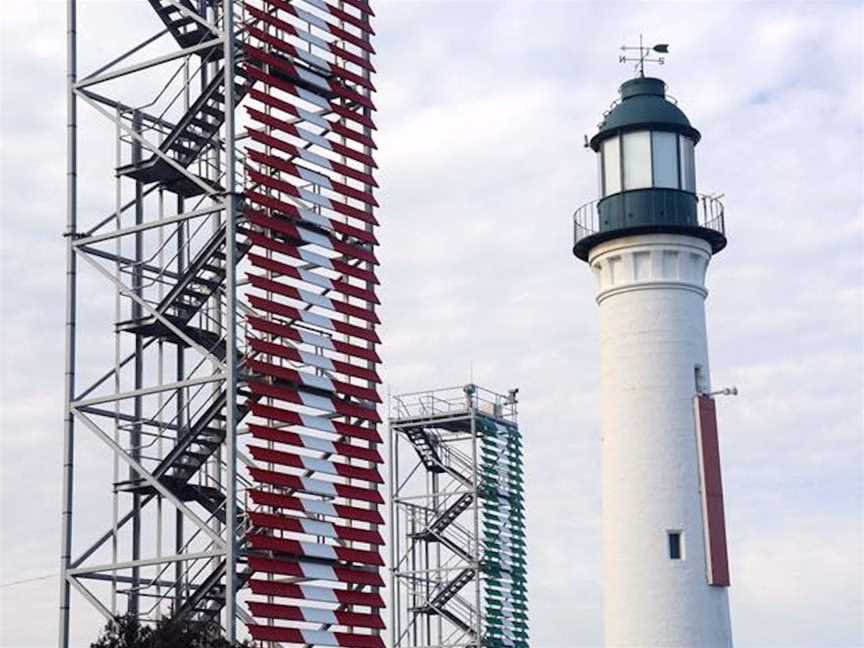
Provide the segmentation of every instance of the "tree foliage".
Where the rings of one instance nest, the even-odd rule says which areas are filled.
[[[187,620],[176,621],[169,618],[162,619],[154,626],[142,624],[136,616],[127,614],[117,617],[106,624],[96,642],[91,643],[91,648],[232,648],[228,641],[222,636],[221,626],[215,621],[204,622]],[[233,646],[251,648],[253,644],[249,642],[241,642]]]

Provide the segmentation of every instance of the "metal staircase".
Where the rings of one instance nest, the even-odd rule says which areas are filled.
[[[437,451],[437,445],[430,434],[423,428],[418,427],[410,430],[405,434],[411,442],[424,466],[429,472],[440,473],[446,472]]]
[[[472,493],[464,493],[458,498],[431,523],[428,528],[428,532],[437,534],[442,532],[449,526],[465,511],[473,504],[474,497]]]
[[[194,19],[192,15],[203,18],[197,7],[189,0],[148,0],[150,4],[176,42],[183,48],[191,47],[216,37],[212,31]],[[212,0],[206,0],[205,5],[215,6],[219,3]],[[212,51],[208,48],[198,53],[204,57]]]
[[[224,360],[224,345],[219,345],[219,335],[187,325],[210,298],[217,294],[226,277],[226,230],[224,226],[212,236],[176,281],[172,288],[159,302],[156,311],[185,333],[194,341]],[[118,323],[117,329],[136,334],[165,338],[175,343],[184,344],[169,327],[154,315]],[[251,247],[250,243],[241,240],[236,242],[237,260],[238,264]],[[238,235],[246,234],[246,230],[238,228]]]
[[[209,82],[181,119],[174,126],[159,146],[159,153],[172,160],[174,165],[155,153],[146,159],[136,160],[118,169],[118,174],[132,178],[146,184],[158,182],[167,189],[183,196],[195,196],[204,193],[204,189],[185,175],[178,167],[185,169],[205,151],[217,138],[225,119],[226,110],[225,99],[226,72],[224,66]],[[235,100],[238,104],[248,91],[251,83],[239,67],[233,73]],[[212,182],[198,178],[205,184],[213,187],[214,192],[222,188]]]
[[[417,608],[422,613],[433,615],[439,615],[446,618],[458,627],[467,632],[473,632],[473,627],[464,620],[477,611],[466,601],[458,596],[459,592],[470,582],[475,578],[476,570],[470,567],[462,570],[452,579],[435,590],[428,600]],[[466,610],[460,610],[458,614],[447,607],[453,600]]]

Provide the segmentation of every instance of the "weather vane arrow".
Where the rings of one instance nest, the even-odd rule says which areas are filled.
[[[644,69],[645,63],[656,63],[662,66],[665,62],[665,57],[659,56],[651,58],[652,53],[663,54],[668,54],[669,50],[669,44],[665,43],[659,43],[652,46],[645,46],[643,42],[643,36],[641,33],[639,46],[632,46],[622,45],[620,49],[624,52],[619,58],[619,63],[635,62],[634,71],[638,71],[640,77],[644,77]],[[638,56],[630,56],[627,52],[638,52]]]

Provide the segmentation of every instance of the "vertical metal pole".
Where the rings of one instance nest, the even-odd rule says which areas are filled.
[[[132,286],[136,295],[143,298],[143,234],[139,232],[134,235],[134,256],[135,264],[132,274]],[[133,401],[134,421],[132,425],[130,437],[131,455],[138,462],[141,458],[141,435],[142,401],[141,396],[136,396]],[[131,549],[133,562],[140,559],[141,541],[141,495],[133,492],[132,545]],[[143,337],[136,332],[134,346],[135,350],[134,369],[134,390],[143,388]],[[136,566],[131,569],[132,585],[128,602],[128,613],[138,616],[139,606],[140,569]],[[143,221],[143,182],[135,180],[135,225],[141,225]],[[132,161],[140,164],[142,156],[142,146],[136,139],[132,147]],[[133,130],[140,135],[142,131],[142,115],[136,111],[133,115]],[[131,316],[133,320],[140,320],[143,315],[141,304],[133,301]],[[134,482],[142,477],[130,467],[130,480]]]
[[[181,221],[177,225],[177,254],[176,271],[179,278],[185,270],[185,247],[186,243],[185,230],[185,223]],[[186,432],[185,424],[186,418],[185,407],[186,407],[184,387],[178,387],[177,392],[177,442]],[[175,610],[181,606],[183,597],[183,561],[177,561],[174,568],[175,590]],[[175,554],[180,555],[183,550],[184,540],[183,513],[178,509],[175,513]],[[185,380],[185,354],[183,345],[178,343],[176,353],[176,378],[178,382]],[[177,196],[177,211],[180,215],[186,210],[183,196]]]
[[[73,514],[74,422],[71,404],[74,399],[75,385],[76,282],[76,259],[73,245],[77,224],[77,110],[74,86],[77,80],[76,44],[76,0],[67,0],[67,222],[65,234],[67,247],[66,256],[66,338],[63,459],[63,484],[61,526],[61,553],[60,614],[58,644],[59,648],[69,648],[70,587],[67,575],[71,560],[71,545]]]
[[[234,0],[223,0],[224,63],[225,77],[224,85],[225,107],[225,185],[226,253],[226,311],[225,315],[226,331],[226,430],[225,441],[227,470],[226,477],[226,633],[230,646],[236,642],[236,584],[237,558],[236,525],[237,518],[236,505],[236,447],[237,419],[236,396],[237,387],[236,344],[236,261],[235,146],[235,58],[234,35]]]
[[[390,540],[389,547],[390,577],[389,581],[391,602],[390,606],[390,622],[391,638],[390,645],[395,647],[397,638],[396,611],[396,601],[398,597],[396,576],[397,554],[396,548],[395,519],[397,514],[396,501],[398,495],[397,484],[395,480],[395,441],[397,433],[394,431],[390,390],[388,385],[387,407],[388,411],[388,452],[389,514]]]
[[[475,640],[479,644],[482,634],[481,597],[481,581],[480,528],[480,497],[478,467],[478,447],[476,417],[477,404],[472,397],[470,415],[470,425],[472,440],[472,451],[474,504],[473,519],[474,534],[475,592],[476,619],[475,630]]]

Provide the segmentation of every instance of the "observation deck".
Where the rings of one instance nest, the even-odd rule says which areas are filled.
[[[611,239],[626,236],[650,233],[666,233],[688,235],[703,239],[711,245],[714,254],[726,247],[724,205],[718,196],[696,194],[672,189],[660,190],[656,189],[627,191],[602,199],[588,202],[576,209],[573,215],[574,235],[573,253],[579,260],[588,261],[590,250],[599,244]]]

